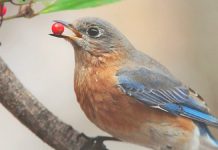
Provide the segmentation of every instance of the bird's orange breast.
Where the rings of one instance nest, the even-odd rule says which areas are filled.
[[[120,67],[114,66],[113,67],[99,68],[77,68],[75,76],[75,90],[78,102],[80,103],[82,109],[90,120],[100,128],[116,137],[127,140],[128,141],[137,143],[141,140],[142,144],[145,140],[148,134],[142,132],[150,132],[145,129],[150,127],[151,124],[155,125],[166,124],[170,127],[183,130],[192,133],[195,128],[194,124],[191,120],[181,117],[177,117],[160,110],[146,106],[131,97],[128,96],[121,91],[117,85],[116,73],[119,68]]]

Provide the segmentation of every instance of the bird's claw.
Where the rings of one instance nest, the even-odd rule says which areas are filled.
[[[80,138],[81,136],[89,140],[87,142],[81,149],[82,150],[95,150],[99,149],[104,150],[108,150],[104,144],[103,142],[106,141],[110,141],[108,140],[113,141],[121,141],[113,137],[102,136],[98,136],[93,138],[91,138],[82,133],[78,136]]]
[[[82,137],[88,140],[92,139],[90,138],[92,137],[89,137],[83,133],[80,133],[77,137],[76,139],[77,141]]]

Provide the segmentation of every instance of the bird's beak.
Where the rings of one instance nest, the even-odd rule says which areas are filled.
[[[59,35],[53,34],[49,34],[49,35],[60,38],[63,38],[67,40],[74,41],[79,38],[82,38],[82,34],[71,24],[64,21],[57,20],[53,20],[55,21],[53,22],[60,23],[65,27],[73,32],[75,34],[73,36]]]

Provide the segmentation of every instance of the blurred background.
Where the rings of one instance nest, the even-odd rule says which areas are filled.
[[[0,40],[3,44],[0,48],[0,55],[25,86],[29,90],[50,110],[61,119],[74,127],[78,130],[85,133],[90,136],[103,135],[107,135],[91,123],[87,119],[77,103],[75,97],[73,86],[74,54],[72,46],[63,40],[49,36],[52,20],[63,20],[71,22],[77,18],[85,16],[93,16],[102,18],[114,24],[120,31],[126,35],[136,48],[141,50],[156,59],[163,64],[179,79],[202,95],[207,101],[212,113],[218,116],[218,64],[218,0],[193,0],[189,1],[179,0],[124,0],[121,2],[96,8],[73,11],[67,11],[38,16],[31,19],[16,19],[4,22],[0,30]],[[52,150],[12,116],[5,108],[0,105],[0,141],[1,149],[8,150]],[[125,143],[107,142],[108,147],[112,150],[144,150],[145,148]],[[9,14],[15,13],[16,9],[10,5],[7,5]],[[216,130],[213,130],[214,135],[218,133]]]

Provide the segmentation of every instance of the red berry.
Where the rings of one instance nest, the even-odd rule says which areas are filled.
[[[0,15],[4,16],[5,15],[7,11],[7,7],[5,6],[3,6],[1,11],[0,14]]]
[[[64,31],[64,26],[60,23],[54,23],[52,26],[52,32],[56,35],[61,35]]]

